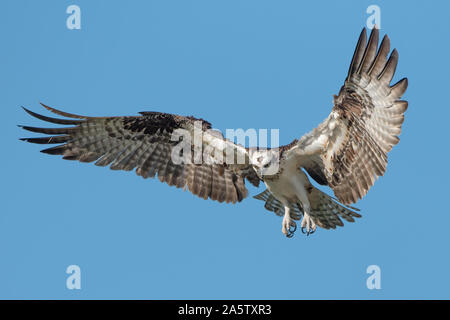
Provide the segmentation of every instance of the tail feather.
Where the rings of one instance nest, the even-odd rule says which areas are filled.
[[[352,210],[360,210],[355,208],[350,209],[345,207],[337,202],[330,196],[326,194],[318,189],[313,187],[312,191],[309,195],[309,199],[311,207],[311,212],[310,214],[316,224],[323,228],[328,229],[334,229],[338,226],[343,226],[342,218],[348,222],[355,222],[354,218],[358,218],[362,216],[361,215]]]
[[[334,200],[334,198],[313,187],[309,195],[308,194],[311,207],[310,217],[311,217],[317,225],[325,229],[334,229],[338,226],[342,226],[344,225],[341,218],[348,222],[354,222],[356,217],[360,219],[361,215],[354,211],[359,211],[359,209],[352,207],[346,207]],[[266,189],[265,191],[253,197],[254,198],[265,202],[265,208],[269,211],[275,212],[279,217],[284,215],[284,206],[279,200],[274,197],[270,191]],[[300,220],[303,215],[303,209],[301,203],[295,203],[293,202],[289,204],[291,209],[291,217],[296,220]]]
[[[265,191],[253,197],[256,199],[264,201],[265,203],[264,207],[269,211],[273,212],[279,216],[284,216],[285,212],[284,206],[278,199],[274,197],[270,191],[266,189]],[[292,219],[296,220],[300,220],[303,214],[300,204],[295,203],[291,203],[290,206],[291,209],[290,214]]]

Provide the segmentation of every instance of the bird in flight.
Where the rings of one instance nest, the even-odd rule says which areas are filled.
[[[97,117],[81,116],[60,111],[45,105],[46,109],[65,118],[56,118],[44,116],[24,108],[27,113],[41,120],[67,126],[59,128],[44,128],[21,126],[25,130],[41,133],[48,136],[20,139],[28,142],[40,144],[59,144],[41,151],[53,155],[62,155],[63,159],[93,162],[98,166],[109,166],[114,170],[136,171],[137,175],[147,178],[157,177],[162,182],[185,189],[202,198],[229,203],[239,202],[248,196],[245,180],[257,187],[262,180],[267,189],[254,197],[265,202],[265,208],[282,217],[282,233],[291,238],[297,228],[296,221],[301,220],[301,230],[308,235],[316,230],[316,226],[327,229],[343,226],[342,219],[351,222],[361,216],[351,204],[364,197],[377,178],[385,173],[387,164],[387,154],[398,141],[408,102],[400,99],[407,89],[408,82],[405,78],[390,86],[398,61],[398,52],[394,49],[390,54],[390,40],[386,34],[379,44],[379,30],[374,27],[368,40],[365,28],[361,32],[345,81],[338,94],[334,96],[334,105],[329,116],[312,131],[287,145],[276,148],[247,148],[224,137],[219,131],[214,130],[208,121],[191,117],[158,112],[140,112],[141,116]],[[331,197],[312,185],[305,171],[320,185],[327,185],[333,190],[335,197]],[[201,148],[200,154],[194,151],[197,147]]]

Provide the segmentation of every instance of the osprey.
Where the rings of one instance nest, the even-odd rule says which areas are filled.
[[[362,217],[349,205],[364,197],[378,177],[384,174],[387,164],[387,154],[398,141],[408,102],[400,99],[406,90],[408,83],[406,77],[390,87],[398,61],[398,52],[394,49],[387,60],[390,49],[390,41],[386,34],[378,48],[379,32],[375,26],[368,41],[365,28],[361,32],[346,79],[338,95],[334,97],[334,105],[329,116],[315,129],[287,145],[274,149],[262,149],[246,148],[227,139],[219,132],[213,130],[210,123],[202,119],[158,112],[141,112],[139,116],[107,117],[93,117],[71,114],[43,105],[47,110],[69,119],[53,118],[41,115],[24,108],[29,114],[41,120],[56,124],[71,125],[61,128],[43,128],[20,126],[26,130],[50,135],[45,137],[23,138],[27,142],[42,144],[60,144],[41,151],[53,155],[62,155],[63,159],[93,162],[99,166],[109,166],[114,170],[136,170],[136,174],[146,178],[158,176],[159,180],[177,188],[186,188],[198,197],[229,203],[239,202],[248,196],[245,180],[257,187],[262,180],[268,189],[254,197],[265,202],[265,208],[283,217],[282,232],[290,238],[296,230],[296,220],[301,220],[301,231],[309,234],[315,231],[317,226],[327,229],[343,226],[341,218],[352,223],[355,217]],[[305,171],[319,184],[331,187],[336,198],[329,196],[312,185]],[[241,157],[244,161],[223,162],[223,155],[231,150],[233,156]],[[196,149],[196,144],[202,148],[199,162],[189,151]],[[188,133],[181,139],[174,139],[175,132]],[[173,157],[178,154],[185,161],[178,161]],[[179,145],[182,141],[187,148],[179,150]]]

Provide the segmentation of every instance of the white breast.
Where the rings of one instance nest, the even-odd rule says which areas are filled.
[[[268,179],[264,181],[265,184],[270,192],[280,201],[284,204],[288,202],[299,202],[298,196],[301,194],[305,194],[305,187],[311,184],[310,183],[305,173],[300,169],[293,168],[291,169],[287,168],[280,173],[277,179]]]

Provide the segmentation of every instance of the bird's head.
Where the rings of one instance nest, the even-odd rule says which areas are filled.
[[[265,149],[261,150],[253,149],[250,153],[251,164],[258,175],[261,179],[266,176],[273,176],[279,172],[279,159],[280,161],[279,152],[277,149]]]

